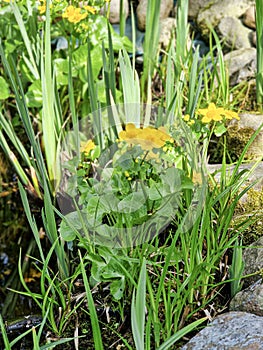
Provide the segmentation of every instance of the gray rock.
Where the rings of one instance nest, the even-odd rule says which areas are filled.
[[[248,275],[253,274],[253,275],[244,279],[244,286],[246,287],[258,281],[261,277],[260,272],[259,274],[255,274],[253,273],[258,272],[263,269],[263,237],[260,237],[257,241],[252,244],[247,248],[244,249],[243,254],[243,261],[245,266],[244,268],[243,275]]]
[[[251,42],[249,38],[251,31],[251,30],[244,26],[241,21],[234,17],[223,17],[219,22],[217,29],[217,33],[219,37],[224,38],[223,41],[223,45],[224,49],[233,50],[243,48],[250,48],[251,46]]]
[[[146,21],[146,17],[148,0],[140,0],[136,10],[137,18],[137,23],[138,27],[141,31],[145,31]],[[160,14],[160,18],[161,20],[168,17],[174,6],[174,1],[172,0],[163,0],[161,1]]]
[[[250,48],[244,48],[230,52],[224,55],[224,61],[229,73],[230,79],[230,85],[232,86],[238,84],[243,81],[255,78],[256,68],[256,49],[252,47]]]
[[[113,24],[120,23],[120,0],[111,0],[110,3],[110,5],[107,3],[102,8],[100,12],[102,14],[104,14],[106,9],[106,13],[108,9],[108,6],[110,6],[110,11],[109,21]],[[123,0],[123,5],[125,16],[125,18],[127,18],[129,13],[129,5],[128,0]]]
[[[217,0],[189,0],[188,7],[188,16],[190,20],[196,20],[197,17],[201,9],[206,8],[213,5]]]
[[[263,317],[244,312],[229,312],[216,317],[209,325],[202,330],[180,349],[183,350],[254,350],[263,350],[263,335],[262,331],[263,327]]]
[[[208,38],[210,31],[210,27],[214,28],[217,27],[221,20],[225,17],[231,17],[240,18],[245,12],[253,3],[252,1],[248,0],[221,0],[213,1],[213,0],[206,6],[201,8],[197,17],[197,25],[202,34],[203,38]]]
[[[263,153],[263,129],[261,126],[263,125],[263,114],[247,113],[242,113],[238,116],[240,116],[240,120],[231,120],[227,128],[228,132],[227,135],[229,143],[233,150],[236,144],[237,150],[237,155],[240,147],[244,148],[249,139],[254,133],[256,131],[261,127],[261,130],[258,134],[253,142],[250,146],[246,154],[247,158],[256,160],[257,159],[262,159]],[[241,144],[244,143],[244,145]]]
[[[247,182],[248,186],[251,182],[257,181],[257,183],[253,188],[258,191],[261,191],[263,188],[263,162],[260,162],[253,171],[250,175],[248,180]],[[222,164],[207,164],[207,169],[209,173],[213,173],[217,174],[215,176],[216,180],[220,180]],[[255,166],[255,163],[251,162],[246,164],[241,164],[239,168],[239,172],[243,171],[244,169],[251,170],[252,166]],[[228,165],[226,169],[228,175],[231,176],[232,172],[235,167],[234,165]],[[263,266],[263,259],[262,261],[262,268]],[[262,245],[263,247],[263,243],[262,241]],[[244,252],[246,251],[245,249]]]
[[[173,32],[175,32],[176,24],[176,19],[171,17],[167,17],[169,18],[163,19],[160,22],[160,33],[159,42],[164,49],[166,49],[168,46],[170,42],[171,38]]]
[[[247,312],[252,313],[259,316],[263,316],[263,289],[262,278],[247,288],[237,293],[233,298],[230,303],[230,308],[229,306],[230,311],[243,311]]]

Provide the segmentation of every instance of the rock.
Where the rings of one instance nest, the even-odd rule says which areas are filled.
[[[148,0],[140,0],[136,10],[137,18],[137,24],[138,28],[142,31],[145,31],[146,21],[146,17]],[[172,0],[163,0],[161,1],[160,14],[160,19],[168,18],[170,13],[172,10],[174,6],[174,1]]]
[[[262,129],[263,121],[263,114],[243,113],[238,116],[240,116],[240,120],[231,120],[227,128],[227,136],[228,146],[235,155],[239,156],[242,152],[247,143],[253,134],[261,127],[261,130],[249,148],[246,154],[246,158],[252,160],[262,159],[263,151],[263,127]]]
[[[183,350],[223,350],[221,349],[230,350],[263,350],[263,336],[262,332],[263,326],[263,317],[245,312],[236,312],[229,312],[216,317],[207,327],[202,330],[180,349]]]
[[[250,176],[248,180],[248,184],[253,183],[251,182],[257,181],[257,183],[253,188],[258,191],[261,191],[263,188],[263,162],[260,162],[253,171]],[[208,172],[212,174],[212,173],[216,173],[215,177],[219,182],[220,178],[220,171],[222,167],[222,164],[208,164],[207,167]],[[255,162],[245,164],[241,164],[239,168],[239,172],[243,171],[244,169],[251,170],[252,167],[255,166]],[[227,166],[226,170],[230,177],[235,167],[235,165],[227,165]],[[262,264],[263,266],[263,261]]]
[[[211,6],[218,0],[189,0],[188,7],[188,16],[190,20],[196,20],[200,10],[207,7]]]
[[[250,37],[251,41],[253,46],[256,47],[257,45],[257,37],[256,32],[252,32],[251,36]]]
[[[110,6],[108,3],[105,3],[105,6],[102,7],[100,13],[103,14],[107,13],[108,7],[109,5],[110,7],[110,12],[109,21],[113,24],[120,23],[120,0],[111,0],[110,2]],[[123,0],[123,5],[125,16],[125,18],[127,18],[129,13],[129,5],[128,0]]]
[[[201,32],[201,33],[204,38],[208,38],[210,31],[210,27],[214,28],[217,27],[221,20],[225,17],[231,17],[240,18],[250,6],[251,6],[252,2],[248,0],[221,0],[213,1],[213,0],[205,7],[201,8],[197,17],[197,24],[198,28]]]
[[[243,25],[241,21],[234,17],[223,17],[219,22],[217,29],[217,34],[218,34],[220,38],[224,38],[223,46],[224,50],[228,49],[228,51],[243,48],[250,48],[251,46],[251,42],[249,38],[251,31],[251,30],[247,28]]]
[[[249,247],[244,249],[243,252],[243,260],[245,265],[243,273],[244,277],[246,275],[253,274],[263,269],[263,237],[260,237],[256,242],[252,243]],[[251,276],[244,279],[244,287],[247,287],[252,284],[256,282],[261,278],[261,274],[257,274],[252,276]]]
[[[230,86],[236,85],[245,80],[247,81],[255,78],[256,70],[256,49],[251,47],[252,48],[244,48],[230,52],[224,55],[224,60],[230,79]]]
[[[263,289],[262,278],[247,288],[237,293],[233,298],[230,303],[230,311],[243,311],[247,312],[252,313],[259,316],[263,316]]]
[[[250,6],[245,12],[242,18],[242,20],[243,24],[249,28],[254,29],[256,29],[255,16],[255,6]]]
[[[176,25],[176,19],[171,17],[167,17],[169,18],[163,19],[160,22],[160,35],[159,42],[164,49],[166,49],[168,46],[170,42],[172,35],[173,31],[175,31]]]

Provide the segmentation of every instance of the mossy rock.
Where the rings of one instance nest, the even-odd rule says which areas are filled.
[[[260,128],[261,128],[257,136],[250,146],[245,156],[245,160],[253,160],[262,159],[263,155],[263,131],[262,127],[263,123],[263,115],[248,113],[240,114],[240,121],[232,120],[229,124],[227,128],[227,149],[232,157],[236,160],[240,157],[245,147],[251,138],[254,133]]]

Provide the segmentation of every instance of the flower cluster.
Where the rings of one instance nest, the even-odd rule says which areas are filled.
[[[64,18],[68,20],[68,22],[76,24],[87,18],[89,14],[95,14],[98,12],[97,11],[94,7],[87,5],[76,7],[72,5],[66,6],[66,4],[64,1],[54,0],[51,5],[51,2],[50,5],[50,9],[54,10],[54,12],[63,12],[62,14],[62,18]],[[39,12],[41,15],[45,14],[46,10],[46,0],[40,0],[40,4],[38,7]]]
[[[93,7],[89,6],[83,6],[82,8],[78,7],[73,7],[75,6],[71,5],[67,7],[65,11],[62,15],[62,17],[67,19],[70,23],[78,23],[87,17],[89,13],[95,14],[96,12],[96,11]]]
[[[196,113],[202,116],[202,120],[200,120],[204,123],[209,123],[213,121],[217,122],[218,121],[235,119],[239,120],[240,119],[237,113],[229,110],[225,110],[225,109],[221,107],[217,108],[214,103],[209,103],[208,107],[203,109],[198,109]]]
[[[157,129],[150,127],[140,128],[136,128],[135,124],[129,123],[126,126],[125,130],[119,132],[119,141],[125,141],[132,145],[140,145],[143,150],[149,151],[155,148],[160,148],[164,147],[167,142],[174,143],[174,140],[166,133],[165,128],[161,127]]]

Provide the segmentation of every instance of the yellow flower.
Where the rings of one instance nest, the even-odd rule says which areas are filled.
[[[223,120],[223,116],[226,119],[230,120],[234,118],[238,120],[240,119],[237,113],[229,110],[225,110],[225,109],[221,107],[217,109],[214,103],[210,103],[208,106],[208,108],[203,109],[199,109],[198,108],[197,113],[202,115],[203,116],[202,121],[204,123],[208,123],[212,121],[219,121]]]
[[[225,118],[231,120],[231,119],[235,119],[240,120],[240,118],[236,112],[228,110],[224,110],[224,114]]]
[[[88,12],[93,13],[91,14],[96,14],[96,9],[91,6],[87,6],[89,5],[85,6],[84,5],[84,9]]]
[[[86,13],[88,12],[83,13],[81,12],[81,8],[75,8],[75,7],[71,5],[67,7],[65,11],[62,15],[63,18],[67,18],[69,22],[73,23],[77,23],[86,18],[88,14]]]
[[[184,121],[188,122],[190,119],[190,115],[188,114],[186,114],[183,118]]]
[[[165,146],[166,142],[172,142],[174,141],[166,132],[165,128],[161,127],[157,129],[150,127],[140,128],[136,128],[134,124],[130,123],[126,125],[126,129],[119,132],[119,141],[125,141],[133,145],[140,145],[143,150],[150,151],[154,148],[160,148]]]
[[[137,129],[134,124],[128,123],[126,126],[125,131],[123,130],[119,132],[119,138],[121,141],[125,140],[129,140],[138,137],[139,133],[140,133],[141,129]]]
[[[92,140],[88,140],[87,142],[81,143],[80,152],[86,154],[84,155],[89,155],[92,150],[95,149],[96,145],[95,144]]]
[[[45,4],[37,7],[39,8],[38,9],[40,14],[44,14],[46,11],[46,5]]]
[[[198,108],[197,113],[202,115],[203,116],[202,121],[204,123],[208,123],[212,121],[220,121],[223,119],[222,116],[224,109],[222,108],[216,108],[215,104],[214,103],[210,103],[208,106],[208,108],[203,109],[199,109]]]
[[[41,0],[41,1],[43,4],[39,6],[38,7],[39,12],[41,15],[45,13],[46,11],[46,0]],[[51,3],[50,5],[50,9],[52,9],[53,5]]]

